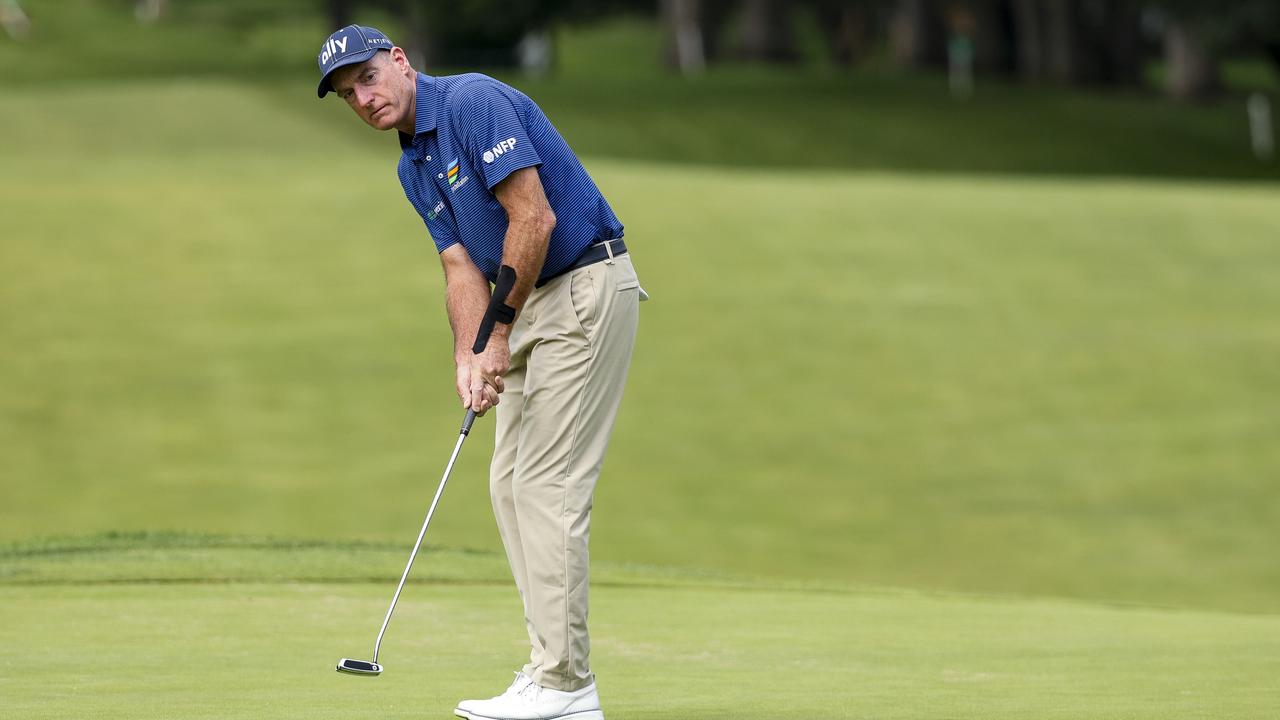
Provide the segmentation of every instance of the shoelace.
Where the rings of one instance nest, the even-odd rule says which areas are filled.
[[[517,693],[519,697],[530,702],[536,702],[542,689],[543,688],[530,679],[528,683],[521,688]]]
[[[516,678],[512,684],[503,695],[517,695],[524,690],[524,688],[533,683],[532,679],[520,672],[516,672]]]

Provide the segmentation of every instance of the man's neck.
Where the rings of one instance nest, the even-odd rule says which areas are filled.
[[[402,119],[396,126],[397,130],[411,137],[415,136],[416,124],[416,94],[417,84],[416,74],[410,85],[411,92],[409,96],[408,111]]]

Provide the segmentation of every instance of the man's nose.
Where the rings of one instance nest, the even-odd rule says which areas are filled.
[[[368,106],[372,102],[374,95],[372,91],[357,86],[356,90],[357,104],[361,106]]]

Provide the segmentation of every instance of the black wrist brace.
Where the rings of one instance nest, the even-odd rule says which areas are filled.
[[[502,265],[499,270],[489,304],[481,321],[476,340],[472,348],[475,355],[484,352],[491,334],[496,323],[511,324],[515,320],[516,309],[504,303],[516,282],[517,274],[513,267]]]

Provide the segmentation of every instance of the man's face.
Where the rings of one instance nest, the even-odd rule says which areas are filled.
[[[368,124],[378,130],[387,130],[397,126],[411,112],[414,86],[406,56],[399,47],[389,52],[378,52],[366,62],[340,68],[332,74],[331,83],[337,95],[346,101],[353,110]]]

